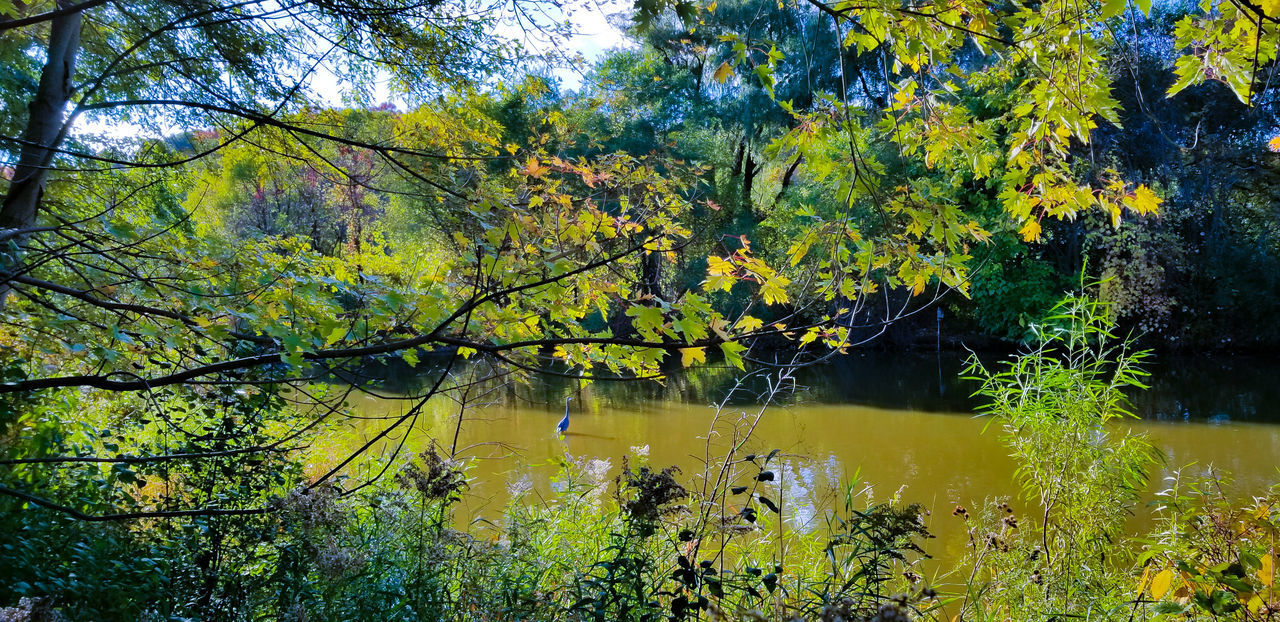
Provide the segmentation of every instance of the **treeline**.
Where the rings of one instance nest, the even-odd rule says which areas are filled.
[[[966,247],[972,258],[967,291],[939,291],[948,343],[1026,340],[1032,322],[1084,276],[1106,280],[1098,294],[1113,305],[1119,321],[1151,344],[1171,349],[1252,349],[1280,343],[1279,215],[1274,208],[1280,173],[1277,84],[1260,74],[1253,104],[1247,106],[1225,82],[1207,81],[1174,96],[1177,24],[1192,8],[1169,3],[1112,34],[1106,52],[1116,106],[1114,123],[1100,122],[1090,142],[1073,144],[1071,175],[1087,187],[1115,177],[1145,185],[1164,200],[1157,215],[1124,219],[1097,210],[1038,220],[1034,236],[1001,208],[1003,185],[976,176],[946,172],[896,143],[873,140],[876,133],[899,131],[885,121],[906,114],[893,99],[900,86],[886,57],[842,46],[832,19],[815,7],[784,7],[762,0],[719,3],[692,28],[672,14],[631,30],[629,43],[607,53],[590,67],[578,89],[563,88],[557,75],[535,76],[401,112],[390,105],[368,110],[309,110],[297,119],[371,141],[407,138],[442,153],[490,156],[486,159],[432,164],[421,172],[450,179],[456,190],[521,168],[516,145],[534,145],[567,162],[619,153],[652,160],[660,174],[683,178],[692,207],[682,224],[695,234],[665,262],[653,255],[634,276],[648,293],[671,301],[702,283],[709,255],[731,253],[745,245],[771,264],[783,265],[815,220],[851,217],[868,236],[898,224],[873,192],[855,200],[822,158],[807,157],[796,136],[820,114],[845,105],[865,134],[865,163],[881,189],[943,185],[959,195],[963,211],[990,233],[989,243]],[[211,223],[236,237],[299,235],[321,254],[342,254],[372,243],[400,250],[431,247],[423,220],[449,220],[448,193],[425,201],[419,188],[397,195],[389,178],[403,174],[367,152],[335,145],[314,146],[283,140],[238,144],[205,161],[207,172],[188,186],[188,203],[213,207]],[[958,102],[990,120],[1006,117],[1014,107],[983,88],[956,86]],[[880,343],[900,348],[936,328],[933,312],[905,316]],[[865,302],[881,314],[905,304],[913,287],[903,285]],[[181,154],[217,136],[197,132],[171,142]],[[960,65],[990,62],[977,44],[962,49]],[[753,294],[735,289],[724,302],[745,309]],[[971,163],[974,170],[1004,166],[986,153]],[[810,309],[801,315],[814,320],[832,309]],[[946,150],[944,136],[920,150]]]

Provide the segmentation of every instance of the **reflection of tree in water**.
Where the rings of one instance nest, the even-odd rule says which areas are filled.
[[[1275,382],[1280,370],[1280,360],[1257,357],[1156,357],[1149,366],[1152,376],[1150,380],[1151,389],[1132,396],[1135,412],[1144,418],[1163,421],[1206,421],[1215,422],[1235,421],[1280,422],[1280,383]]]
[[[972,383],[959,377],[965,353],[859,351],[798,371],[788,401],[828,404],[853,404],[892,409],[963,413],[973,411]],[[1148,363],[1150,390],[1133,393],[1133,411],[1144,419],[1163,421],[1235,421],[1280,422],[1280,384],[1274,380],[1280,373],[1280,360],[1257,357],[1195,357],[1158,355]],[[582,395],[581,407],[590,410],[601,408],[633,408],[645,402],[712,403],[733,392],[730,405],[755,404],[767,389],[763,376],[749,376],[738,385],[744,374],[733,368],[708,366],[690,370],[674,369],[661,383],[628,381],[612,382],[598,381],[580,388],[575,380],[547,376],[520,383],[505,377],[497,381],[509,384],[496,394],[504,405],[550,408],[562,402],[565,395]],[[434,378],[430,357],[424,355],[423,363],[413,369],[397,359],[386,362],[370,362],[356,372],[365,379],[378,378],[383,391],[411,395]],[[984,359],[997,360],[1006,355],[983,355]]]
[[[644,381],[610,381],[598,380],[588,385],[582,385],[575,379],[546,375],[520,380],[511,376],[502,376],[490,382],[507,385],[499,392],[503,406],[550,407],[562,404],[565,396],[583,394],[576,408],[594,409],[599,406],[622,407],[640,402],[709,403],[723,398],[743,374],[734,368],[709,366],[688,370],[676,369],[660,382]],[[392,394],[412,394],[421,390],[434,381],[438,366],[430,364],[430,357],[423,354],[423,362],[414,369],[397,358],[383,361],[370,361],[354,373],[366,381],[376,379],[380,389]],[[748,380],[736,394],[736,403],[755,403],[757,395],[764,390],[763,383]],[[455,367],[455,375],[464,374],[473,365]]]

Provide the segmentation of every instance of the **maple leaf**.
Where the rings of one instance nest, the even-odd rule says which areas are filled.
[[[1018,233],[1023,237],[1024,241],[1030,242],[1039,240],[1041,231],[1041,227],[1037,219],[1028,219]]]
[[[763,321],[757,318],[750,316],[744,316],[738,321],[737,328],[744,332],[751,332],[759,329],[763,327]]]
[[[705,363],[706,357],[705,347],[696,347],[694,348],[684,348],[680,350],[681,354],[682,365],[685,367],[691,366],[694,362]]]
[[[725,61],[714,72],[713,77],[718,83],[723,84],[734,74],[733,69],[729,62]]]
[[[1135,190],[1131,197],[1127,197],[1126,206],[1141,215],[1152,214],[1157,212],[1161,200],[1151,189],[1144,185],[1140,185]]]
[[[626,315],[634,318],[633,323],[634,328],[643,335],[647,337],[655,336],[661,333],[664,325],[664,318],[661,309],[657,307],[639,306],[633,306],[626,311]]]
[[[550,168],[541,164],[535,158],[530,158],[523,169],[519,172],[527,176],[534,177],[541,177],[551,170]]]
[[[738,342],[727,342],[719,345],[726,362],[740,370],[745,370],[742,354],[748,347]]]

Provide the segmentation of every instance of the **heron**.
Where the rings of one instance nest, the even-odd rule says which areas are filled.
[[[568,395],[565,402],[565,412],[563,417],[556,426],[557,433],[562,435],[567,431],[570,422],[569,419],[570,412],[569,411],[569,403],[572,397]]]

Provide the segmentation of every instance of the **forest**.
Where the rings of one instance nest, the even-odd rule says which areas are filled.
[[[1280,536],[1280,411],[1265,398],[1226,398],[1214,420],[1172,423],[1139,407],[1157,368],[1227,360],[1267,370],[1280,334],[1280,0],[639,0],[627,5],[548,0],[0,0],[0,620],[594,620],[900,621],[1280,620],[1275,574]],[[825,398],[821,388],[881,384],[886,392],[934,390],[932,375],[894,366],[922,353],[937,357],[936,391],[962,392],[972,411],[918,416]],[[1211,463],[1217,435],[1230,433],[1232,473]],[[607,31],[585,52],[582,28],[608,20]],[[862,441],[895,426],[901,435],[875,449]],[[870,355],[875,375],[839,367]],[[1194,439],[1186,451],[1168,445],[1174,433]],[[962,362],[945,378],[942,353]]]

